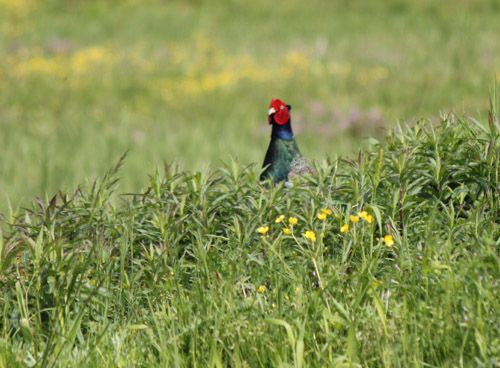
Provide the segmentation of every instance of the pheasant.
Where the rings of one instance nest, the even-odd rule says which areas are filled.
[[[261,181],[271,178],[275,182],[287,181],[288,182],[296,176],[306,174],[314,172],[313,171],[301,153],[295,140],[291,125],[291,120],[290,116],[291,106],[286,104],[281,99],[272,99],[268,111],[268,122],[272,127],[271,140],[264,159],[263,168],[264,170],[260,177]]]

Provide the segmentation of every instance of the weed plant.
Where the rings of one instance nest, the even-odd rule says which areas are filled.
[[[498,120],[492,110],[487,124],[450,115],[435,124],[421,122],[412,128],[397,128],[385,141],[360,152],[356,159],[339,159],[317,163],[317,174],[294,183],[294,187],[258,183],[259,169],[232,162],[216,170],[185,172],[170,164],[150,177],[148,189],[138,194],[125,194],[113,201],[121,162],[100,180],[69,195],[60,192],[49,201],[37,200],[29,209],[8,218],[8,229],[0,239],[0,366],[83,367],[171,366],[210,367],[306,367],[491,367],[500,365],[499,312],[499,172],[500,156]]]

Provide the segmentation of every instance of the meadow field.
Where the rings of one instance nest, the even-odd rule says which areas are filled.
[[[208,165],[217,166],[233,157],[245,164],[262,161],[269,134],[265,115],[270,98],[279,97],[294,106],[293,119],[301,147],[307,157],[317,159],[348,153],[369,137],[380,138],[397,121],[409,123],[421,118],[436,119],[442,111],[486,117],[488,94],[500,69],[500,4],[497,0],[423,1],[289,1],[271,7],[267,1],[214,0],[210,1],[116,1],[0,0],[0,213],[8,209],[8,199],[14,208],[30,203],[34,197],[72,189],[89,179],[102,174],[128,149],[129,154],[121,176],[121,188],[125,191],[137,190],[147,185],[147,175],[165,162],[179,161],[186,169],[198,169]]]
[[[114,199],[121,163],[96,182],[70,195],[60,194],[47,202],[40,201],[21,215],[10,219],[6,236],[0,238],[0,367],[36,366],[45,367],[498,367],[500,362],[499,291],[499,227],[500,124],[493,110],[488,121],[463,120],[450,116],[434,126],[427,122],[388,136],[385,145],[373,145],[353,160],[344,159],[317,164],[318,174],[295,182],[294,188],[258,184],[259,170],[233,162],[213,170],[190,172],[171,166],[151,176],[147,190],[122,197],[118,205]]]
[[[494,367],[500,366],[500,299],[499,214],[500,132],[495,82],[500,81],[500,0],[349,1],[291,0],[277,4],[262,0],[143,0],[0,0],[0,367],[34,367]],[[294,129],[302,152],[317,168],[317,174],[297,180],[292,188],[258,183],[259,171],[270,135],[266,114],[270,99],[278,97],[291,104]]]

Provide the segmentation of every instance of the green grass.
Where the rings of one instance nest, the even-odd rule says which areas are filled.
[[[189,172],[170,166],[151,176],[148,189],[139,194],[121,196],[117,205],[113,199],[121,162],[103,178],[71,195],[60,194],[48,202],[41,201],[11,220],[0,247],[0,366],[105,366],[110,367],[143,366],[255,367],[260,366],[326,367],[491,367],[499,365],[499,203],[498,199],[500,152],[498,119],[492,111],[488,123],[448,116],[436,124],[420,122],[413,128],[399,128],[382,143],[361,151],[357,158],[318,163],[318,174],[295,183],[294,188],[259,184],[257,167],[232,162],[217,169]],[[291,236],[283,235],[283,224],[274,222],[279,215],[298,217]],[[363,209],[373,216],[373,222],[349,219]],[[316,217],[321,208],[330,208],[334,213],[322,222]],[[264,224],[271,228],[265,237],[260,237],[256,229]],[[314,230],[317,241],[306,240],[301,233]],[[382,237],[391,234],[396,243],[388,248]],[[338,231],[345,222],[351,226],[346,234]]]
[[[21,366],[62,367],[84,366],[295,367],[493,367],[500,366],[499,299],[499,129],[493,102],[487,115],[486,97],[500,65],[500,4],[497,0],[355,1],[289,0],[278,5],[263,0],[159,1],[0,0],[0,368]],[[293,188],[258,183],[259,169],[268,142],[267,103],[276,96],[293,105],[294,126],[302,152],[317,166],[318,174],[295,183]],[[290,236],[275,219],[280,215],[299,219]],[[349,218],[363,210],[373,217],[372,223]],[[323,207],[334,211],[324,222],[316,217]],[[304,239],[304,231],[315,231],[316,241]],[[260,226],[271,228],[264,238],[257,233]],[[389,234],[395,241],[391,248],[383,240]]]
[[[35,196],[51,195],[61,188],[69,192],[83,181],[101,174],[127,150],[131,150],[122,173],[122,188],[136,191],[147,185],[146,176],[165,161],[179,160],[186,169],[199,169],[209,164],[214,167],[234,156],[245,164],[261,162],[267,143],[266,109],[271,97],[280,97],[294,106],[294,120],[302,150],[312,160],[351,152],[365,137],[380,136],[397,120],[412,121],[421,117],[434,118],[441,112],[469,113],[479,119],[487,107],[484,102],[500,63],[500,14],[497,0],[423,1],[291,1],[272,6],[266,1],[120,1],[0,0],[0,212],[8,211],[7,198],[14,207],[25,205]]]

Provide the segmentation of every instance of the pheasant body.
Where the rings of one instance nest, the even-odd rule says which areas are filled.
[[[261,180],[264,180],[270,177],[276,182],[288,180],[289,174],[292,169],[294,161],[297,161],[301,155],[298,146],[294,139],[288,140],[277,138],[276,139],[272,139],[269,146],[265,157],[263,166],[265,167],[265,171],[261,174]]]

